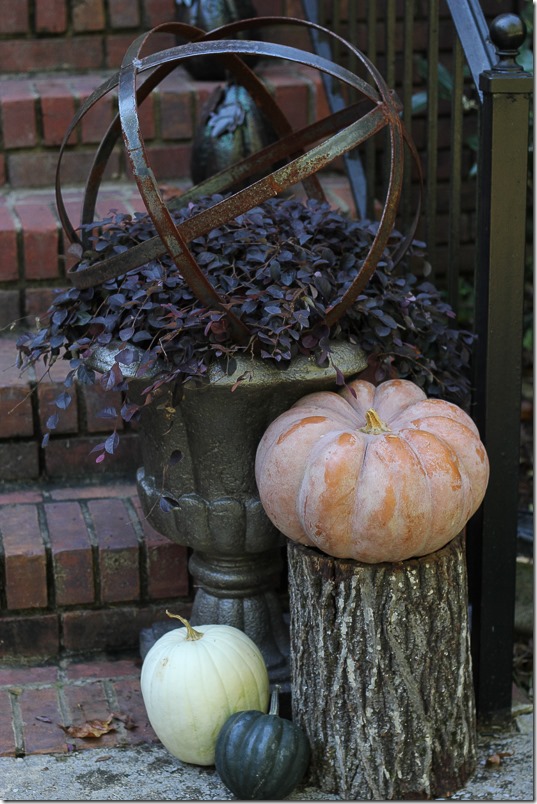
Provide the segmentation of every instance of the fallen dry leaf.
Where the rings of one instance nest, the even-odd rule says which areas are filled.
[[[503,758],[508,757],[513,755],[513,751],[499,751],[501,752],[496,752],[492,754],[488,757],[486,761],[486,765],[490,767],[497,767],[501,765]]]
[[[96,719],[87,721],[80,725],[76,726],[72,725],[68,727],[58,724],[63,729],[65,733],[72,737],[79,738],[99,738],[105,734],[116,730],[116,727],[112,724],[113,717],[112,715],[106,720],[102,720]]]

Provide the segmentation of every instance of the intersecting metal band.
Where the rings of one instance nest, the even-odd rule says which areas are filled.
[[[181,23],[166,23],[137,38],[127,50],[120,71],[93,92],[72,120],[61,146],[56,178],[57,205],[63,227],[71,242],[82,243],[67,215],[60,187],[61,160],[67,141],[82,118],[102,97],[117,86],[119,111],[102,140],[95,157],[86,187],[82,224],[92,223],[98,191],[108,159],[118,138],[122,134],[137,186],[158,234],[155,238],[133,247],[126,253],[99,262],[80,270],[75,265],[68,274],[76,287],[89,287],[125,273],[167,252],[196,297],[204,305],[226,311],[236,341],[247,342],[250,337],[249,331],[207,279],[188,247],[189,242],[301,181],[309,197],[325,199],[316,174],[335,158],[347,152],[387,126],[390,140],[390,169],[385,205],[374,240],[356,278],[343,295],[327,312],[326,322],[329,326],[336,322],[354,301],[370,279],[385,248],[394,225],[402,187],[405,143],[421,175],[419,160],[414,146],[401,121],[399,101],[367,57],[343,39],[318,25],[290,18],[257,17],[229,24],[207,34],[195,27]],[[165,76],[184,60],[201,55],[218,55],[271,121],[279,137],[278,141],[196,186],[166,207],[148,160],[138,118],[138,107]],[[363,99],[339,112],[294,132],[265,86],[240,57],[252,53],[271,58],[281,58],[307,66],[332,76],[358,93]],[[319,56],[295,48],[262,41],[220,39],[240,31],[281,24],[313,27],[342,42],[363,64],[373,79],[375,88],[350,71]],[[288,162],[270,174],[177,225],[169,211],[203,195],[226,191],[240,178],[249,178],[262,168],[271,167],[283,158]],[[141,58],[140,54],[151,35],[169,32],[193,41]],[[413,224],[396,257],[400,257],[412,239],[419,215],[419,202]],[[137,88],[137,76],[149,71],[149,77]],[[357,113],[364,104],[367,110],[360,118]]]

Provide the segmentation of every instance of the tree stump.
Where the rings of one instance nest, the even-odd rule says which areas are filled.
[[[292,708],[294,721],[306,731],[312,752],[308,781],[323,790],[353,800],[421,799],[444,796],[463,786],[476,766],[476,721],[469,638],[467,587],[464,541],[462,534],[436,553],[396,563],[366,564],[351,560],[336,559],[311,548],[288,542],[291,627]]]

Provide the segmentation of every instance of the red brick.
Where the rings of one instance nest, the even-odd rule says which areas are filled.
[[[22,226],[23,253],[24,259],[24,272],[27,279],[34,279],[53,278],[59,275],[58,263],[59,241],[59,225],[48,204],[17,203],[14,207]]]
[[[59,617],[55,614],[41,614],[36,616],[0,617],[0,655],[4,659],[15,660],[19,662],[23,659],[36,659],[47,660],[58,655],[60,646],[59,639]]]
[[[105,59],[107,69],[118,69],[121,65],[123,59],[128,47],[132,44],[133,36],[132,34],[112,34],[107,36],[105,44],[106,52]],[[142,56],[146,56],[157,51],[172,47],[176,45],[175,37],[171,34],[166,34],[162,33],[151,38],[142,53]]]
[[[175,0],[146,0],[143,4],[144,10],[144,27],[149,29],[162,23],[166,23],[174,20],[176,8]]]
[[[83,115],[79,125],[82,143],[99,143],[106,132],[114,116],[115,106],[115,94],[109,92],[103,97]],[[80,106],[100,84],[101,80],[96,81],[84,76],[80,76],[71,81],[74,94],[78,98]]]
[[[108,5],[110,25],[114,28],[121,28],[136,27],[140,25],[140,18],[137,4],[132,2],[132,0],[109,0]]]
[[[173,542],[165,536],[157,532],[150,524],[145,517],[138,498],[132,500],[142,526],[146,548],[146,564],[148,591],[149,598],[153,600],[185,596],[189,595],[188,554],[187,548]]]
[[[104,4],[103,0],[80,0],[73,6],[72,13],[73,27],[76,32],[83,31],[90,31],[103,30],[105,26],[105,19]]]
[[[7,605],[9,609],[21,609],[46,607],[48,602],[46,567],[46,553],[40,530],[37,509],[35,505],[16,505],[0,508],[0,533],[2,537],[4,549]]]
[[[35,96],[31,87],[27,82],[16,80],[5,80],[1,88],[0,93],[4,149],[34,147],[37,143]]]
[[[43,496],[40,491],[32,490],[26,490],[22,489],[1,493],[0,494],[0,505],[14,504],[23,503],[23,504],[30,503],[35,503],[42,502]]]
[[[108,702],[103,684],[98,681],[78,685],[64,685],[64,695],[70,711],[71,719],[67,725],[73,725],[78,726],[83,725],[86,721],[95,719],[107,720],[113,710]],[[97,740],[67,737],[68,742],[73,744],[76,750],[86,749],[94,747],[107,748],[117,744],[117,734],[112,731],[103,735]]]
[[[105,485],[97,485],[63,488],[59,487],[51,490],[49,493],[50,498],[56,501],[88,499],[100,499],[112,497],[117,497],[130,498],[135,491],[135,485],[131,483],[112,483],[110,482]],[[0,495],[0,503],[2,498]]]
[[[295,131],[307,125],[313,119],[310,113],[310,106],[309,101],[310,97],[309,86],[301,77],[293,74],[288,75],[279,69],[267,69],[263,74],[264,82],[273,92],[278,105],[287,118],[291,126]]]
[[[115,499],[95,500],[88,502],[88,508],[93,522],[95,537],[98,547],[98,558],[101,600],[106,603],[138,600],[140,596],[140,580],[138,539],[131,519],[123,501]]]
[[[60,606],[93,603],[95,599],[93,572],[92,547],[80,507],[77,502],[62,502],[60,503],[46,503],[45,508],[52,558],[54,577],[55,603]]]
[[[58,680],[58,667],[54,665],[44,665],[42,666],[5,666],[0,669],[0,687],[21,687],[29,684],[33,685],[40,684],[38,685],[55,684]]]
[[[11,696],[8,691],[0,691],[0,757],[7,756],[15,756],[17,748],[12,722],[13,723]]]
[[[74,661],[66,666],[65,671],[65,677],[70,681],[75,681],[87,679],[120,679],[124,677],[134,677],[139,678],[141,669],[141,658],[131,659],[103,660],[97,659],[87,662]]]
[[[34,441],[29,442],[19,441],[14,442],[0,442],[0,480],[5,481],[26,481],[38,478],[40,474],[38,454],[38,444]]]
[[[155,94],[151,93],[138,108],[138,116],[140,128],[144,140],[150,140],[155,138],[156,132],[155,114],[156,114]]]
[[[122,396],[120,392],[105,392],[103,388],[99,385],[87,386],[81,388],[83,396],[86,419],[86,427],[89,433],[104,433],[109,434],[112,428],[116,427],[120,432],[123,428],[123,421],[119,415],[122,404]],[[100,415],[103,410],[109,408],[115,408],[118,414],[117,419],[104,418]]]
[[[0,290],[0,328],[7,330],[13,324],[20,324],[21,312],[21,293],[17,290],[9,290]]]
[[[175,179],[184,179],[190,177],[191,143],[186,144],[155,146],[147,146],[147,155],[149,164],[158,180]]]
[[[65,4],[65,0],[47,0],[47,2],[37,2],[35,9],[35,26],[36,32],[45,33],[61,33],[66,30],[67,22],[67,13]]]
[[[158,739],[149,722],[146,709],[142,697],[139,678],[134,679],[123,679],[119,681],[115,681],[113,685],[118,704],[119,712],[125,715],[129,715],[134,723],[136,724],[136,728],[129,730],[125,730],[121,742],[131,745],[135,745],[147,743],[157,743]]]
[[[67,751],[67,736],[63,730],[59,728],[59,723],[64,725],[56,687],[38,689],[24,688],[18,697],[23,723],[24,750],[26,754],[60,753]]]
[[[20,39],[13,39],[0,41],[0,72],[9,73],[27,73],[29,64],[33,72],[63,69],[103,69],[103,41],[101,36],[80,36],[71,38],[63,37]]]
[[[29,25],[28,0],[19,0],[15,3],[11,0],[0,0],[0,34],[4,34],[27,33]]]
[[[35,86],[40,98],[42,124],[43,130],[43,140],[45,145],[60,145],[68,127],[75,113],[75,101],[71,91],[64,81],[49,79],[47,81],[35,80]],[[77,141],[76,132],[73,133],[68,141],[71,145]]]
[[[26,387],[22,386],[15,387],[11,386],[0,386],[0,438],[10,438],[22,436],[30,436],[34,433],[32,406],[30,396]]]
[[[115,606],[109,609],[87,609],[82,611],[74,610],[64,612],[61,616],[64,647],[67,651],[114,651],[138,649],[139,645],[139,633],[142,628],[147,628],[155,622],[157,615],[155,607],[121,607]]]
[[[30,393],[30,386],[28,376],[21,376],[20,370],[15,367],[16,351],[13,341],[8,341],[13,346],[12,350],[1,350],[0,355],[0,438],[9,438],[34,435],[32,404]]]
[[[0,279],[3,281],[18,280],[19,276],[19,271],[17,241],[17,223],[9,209],[5,205],[0,208],[0,251],[2,258],[0,265]]]
[[[160,126],[162,138],[166,140],[183,139],[189,139],[193,137],[194,123],[194,97],[189,88],[185,89],[177,86],[177,82],[167,79],[159,87],[158,91],[160,115]]]
[[[132,478],[140,461],[140,452],[136,433],[121,434],[119,447],[115,455],[107,455],[102,463],[95,463],[96,453],[90,454],[91,449],[104,441],[103,436],[66,438],[52,438],[44,451],[44,455],[47,475],[51,478],[83,478],[96,477],[104,475],[120,475],[126,478]]]
[[[7,159],[7,169],[10,183],[14,189],[20,187],[49,187],[54,184],[58,159],[57,151],[43,151],[33,152],[9,153]],[[94,155],[93,151],[67,151],[62,161],[61,174],[63,184],[84,184],[88,176]],[[123,152],[118,148],[118,152],[113,152],[108,163],[104,177],[104,181],[114,181],[120,174],[119,154]]]
[[[23,310],[25,315],[26,325],[31,328],[36,325],[36,320],[42,318],[51,304],[54,298],[58,288],[50,288],[46,287],[32,288],[27,287],[24,292]]]
[[[47,430],[47,421],[50,416],[58,414],[59,418],[56,428],[53,430],[54,434],[70,434],[78,432],[77,388],[75,387],[68,390],[73,400],[65,410],[59,410],[55,403],[57,398],[60,393],[66,390],[64,386],[60,383],[55,383],[44,380],[37,387],[40,425],[43,432]]]

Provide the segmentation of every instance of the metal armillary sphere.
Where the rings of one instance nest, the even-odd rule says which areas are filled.
[[[119,71],[94,91],[80,108],[66,132],[61,147],[56,174],[56,199],[61,222],[70,241],[87,247],[88,232],[79,237],[68,217],[61,193],[61,163],[65,147],[73,131],[88,111],[106,94],[117,87],[119,111],[98,147],[87,181],[81,224],[93,222],[98,190],[109,157],[121,133],[141,197],[158,233],[155,238],[132,247],[129,251],[78,270],[78,264],[69,270],[69,278],[77,288],[90,287],[123,274],[167,252],[197,299],[211,309],[224,310],[229,320],[232,336],[240,343],[247,343],[251,336],[246,326],[210,284],[188,247],[189,241],[210,231],[301,181],[308,197],[326,200],[316,173],[333,161],[384,129],[388,129],[390,144],[390,167],[387,193],[377,232],[369,252],[353,282],[327,312],[325,323],[330,326],[337,322],[358,296],[372,275],[393,228],[402,188],[405,142],[419,168],[419,161],[413,144],[402,123],[399,102],[369,59],[348,42],[321,26],[298,19],[278,17],[257,17],[231,23],[208,33],[184,23],[163,24],[140,36],[128,48]],[[178,65],[198,56],[219,56],[234,79],[246,89],[272,124],[279,137],[278,141],[197,185],[165,205],[148,161],[138,116],[138,108],[158,84]],[[287,60],[322,71],[357,93],[361,99],[340,111],[295,132],[265,86],[240,57],[250,54]],[[372,81],[368,83],[350,71],[322,57],[291,47],[263,41],[235,40],[225,38],[248,30],[282,25],[314,28],[344,45],[365,68]],[[183,206],[202,196],[224,192],[234,185],[271,168],[283,160],[287,163],[177,226],[168,209]],[[140,54],[147,42],[156,33],[172,33],[190,42],[142,58]],[[410,243],[419,212],[418,207],[411,233],[403,243],[398,259]],[[138,88],[138,77],[150,73]]]

